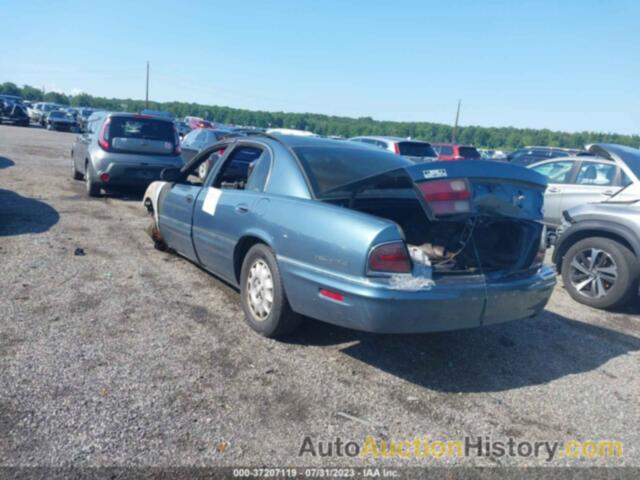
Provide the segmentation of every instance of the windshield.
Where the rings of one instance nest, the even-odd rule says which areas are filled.
[[[409,161],[388,152],[376,150],[364,147],[358,148],[348,147],[307,146],[293,148],[300,161],[312,185],[313,190],[317,196],[321,196],[327,192],[343,185],[349,184],[364,178],[411,164]]]
[[[52,111],[49,116],[51,118],[64,118],[68,116],[68,114],[64,112],[58,111]]]

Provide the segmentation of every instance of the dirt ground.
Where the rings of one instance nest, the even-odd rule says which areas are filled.
[[[282,342],[259,337],[244,323],[236,291],[182,258],[154,250],[144,231],[148,221],[138,194],[119,194],[100,199],[88,199],[82,182],[71,180],[69,153],[74,134],[0,125],[0,463],[6,465],[157,465],[409,465],[640,465],[640,407],[640,306],[637,301],[623,312],[602,312],[575,303],[559,284],[545,312],[537,318],[480,329],[425,335],[384,336],[355,332],[309,320],[296,335]],[[325,458],[299,453],[304,439],[362,443],[368,433],[377,439],[408,440],[427,435],[432,439],[459,440],[466,436],[519,441],[619,440],[625,445],[622,458],[570,458],[471,456],[464,458]]]

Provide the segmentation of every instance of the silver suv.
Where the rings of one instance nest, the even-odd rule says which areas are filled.
[[[437,160],[438,155],[433,148],[430,143],[422,141],[413,140],[401,137],[383,136],[359,136],[348,139],[351,141],[363,143],[384,149],[418,163]]]
[[[166,168],[181,168],[184,162],[181,155],[179,138],[174,123],[169,119],[137,114],[97,112],[90,116],[87,122],[86,132],[78,136],[71,149],[71,171],[73,178],[79,180],[84,178],[88,196],[99,196],[101,191],[117,187],[135,187],[144,188],[153,181],[159,180],[161,171]]]
[[[640,185],[637,181],[640,176],[640,150],[618,145],[593,145],[588,149],[593,153],[614,163],[624,169],[632,181],[619,188],[604,202],[579,205],[563,212],[564,219],[553,255],[553,260],[562,276],[564,285],[568,292],[576,301],[597,308],[615,308],[637,297],[640,277]]]

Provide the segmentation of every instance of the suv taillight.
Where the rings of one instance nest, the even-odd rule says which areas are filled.
[[[443,179],[423,182],[419,184],[419,188],[424,198],[429,205],[434,215],[440,215],[470,212],[470,203],[471,193],[467,179]]]
[[[411,273],[411,263],[409,255],[404,242],[399,241],[380,245],[374,248],[371,252],[369,256],[368,268],[370,272],[391,273]]]
[[[110,146],[109,141],[107,137],[107,133],[110,123],[110,118],[104,122],[104,123],[99,133],[98,142],[99,145],[103,150],[108,151],[110,150]]]

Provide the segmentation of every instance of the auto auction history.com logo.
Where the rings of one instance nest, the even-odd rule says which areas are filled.
[[[504,440],[493,440],[490,436],[465,437],[461,440],[431,440],[428,435],[407,440],[379,440],[368,434],[363,442],[345,441],[338,437],[333,441],[314,441],[308,436],[304,437],[297,456],[326,457],[395,458],[410,459],[480,457],[506,457],[539,458],[548,462],[563,458],[621,458],[623,454],[623,442],[612,440],[577,441],[571,440],[565,442],[555,441],[537,441],[517,440],[511,437]]]

